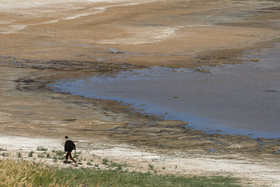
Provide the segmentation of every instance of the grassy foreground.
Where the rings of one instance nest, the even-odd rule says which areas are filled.
[[[6,159],[0,161],[0,171],[1,175],[0,180],[0,186],[122,186],[162,186],[160,187],[169,186],[220,186],[241,186],[238,179],[235,178],[218,176],[212,177],[180,177],[173,175],[160,175],[148,173],[132,172],[117,170],[101,170],[85,168],[63,168],[59,169],[51,166],[46,166],[42,164],[20,160],[10,160]]]

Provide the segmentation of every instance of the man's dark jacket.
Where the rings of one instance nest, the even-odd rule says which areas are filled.
[[[65,152],[70,152],[74,149],[76,149],[74,142],[71,140],[67,140],[65,143],[65,144],[64,148]]]

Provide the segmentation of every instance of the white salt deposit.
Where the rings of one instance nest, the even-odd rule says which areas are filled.
[[[135,2],[140,3],[143,1],[129,0],[1,0],[0,3],[0,10],[15,9],[30,8],[43,7],[60,4],[69,4],[76,3],[80,4],[87,3],[116,3],[131,2]]]
[[[47,0],[2,0],[0,3],[0,11],[3,12],[11,12],[11,11],[15,14],[19,14],[20,16],[16,18],[18,20],[5,20],[5,18],[0,19],[0,34],[9,34],[16,33],[23,30],[29,26],[35,25],[56,23],[61,21],[78,19],[78,18],[86,16],[99,14],[105,12],[109,8],[121,6],[131,6],[143,3],[151,2],[156,0],[144,0],[140,1],[132,0]],[[30,19],[40,17],[53,17],[50,20],[42,22],[35,22],[31,24],[23,23],[25,18],[21,16],[26,16],[27,15]],[[92,5],[92,9],[89,9],[78,14],[73,12],[74,9],[76,11]],[[105,5],[107,6],[95,4],[98,3],[105,3],[109,5]],[[62,9],[65,13],[61,14]],[[21,22],[16,24],[12,22]]]
[[[165,40],[173,36],[178,28],[162,27],[156,27],[158,28],[153,27],[149,27],[141,28],[136,27],[133,29],[129,29],[125,31],[131,36],[129,37],[121,38],[117,38],[105,40],[98,41],[97,43],[102,44],[116,44],[133,45],[149,43],[158,42]]]

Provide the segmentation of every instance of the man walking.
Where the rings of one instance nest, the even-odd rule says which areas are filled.
[[[64,148],[65,152],[67,152],[66,156],[66,160],[65,163],[68,163],[68,157],[70,157],[70,159],[74,161],[75,165],[77,163],[73,158],[71,153],[73,149],[74,150],[75,149],[76,151],[76,148],[74,142],[71,140],[69,140],[68,136],[65,136],[65,144]]]

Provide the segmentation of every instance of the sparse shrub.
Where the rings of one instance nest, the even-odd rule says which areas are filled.
[[[82,152],[82,151],[77,152],[76,150],[73,155],[73,158],[78,159]],[[84,158],[79,158],[82,159]]]
[[[148,166],[150,170],[153,170],[154,168],[154,166],[150,164]]]
[[[1,156],[6,157],[8,157],[8,153],[5,153],[5,152],[1,154]]]
[[[117,168],[117,170],[122,170],[122,166],[120,164]]]
[[[23,157],[22,156],[22,155],[19,151],[17,154],[18,159],[19,158]]]
[[[56,155],[59,156],[63,156],[65,153],[66,152],[60,151],[55,151]]]
[[[38,154],[38,158],[44,158],[45,156],[45,154],[41,153],[43,154]]]
[[[85,163],[89,166],[90,166],[94,165],[90,162]]]
[[[74,152],[73,158],[76,159],[78,159],[79,154],[76,152]]]
[[[57,158],[58,157],[54,156],[53,157],[54,162],[57,162]]]
[[[46,156],[47,158],[51,158],[50,154],[48,152]]]
[[[28,153],[28,157],[33,157],[33,153],[35,152],[32,151]]]
[[[38,146],[37,149],[37,151],[47,151],[48,149],[41,146]]]
[[[102,164],[107,165],[108,165],[109,160],[106,158],[105,157],[102,161]]]
[[[4,148],[0,148],[0,151],[6,151],[8,150]]]
[[[65,152],[61,151],[54,151],[58,160],[64,160],[65,157],[64,156]]]
[[[109,162],[111,163],[107,165],[110,167],[118,169],[116,170],[121,170],[123,166],[126,166],[126,164],[121,164],[114,162]]]

